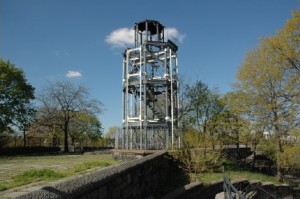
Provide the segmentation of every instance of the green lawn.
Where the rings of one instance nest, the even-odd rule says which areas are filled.
[[[34,156],[12,157],[0,157],[0,191],[8,189],[22,185],[40,181],[51,181],[70,176],[91,171],[91,170],[105,167],[119,163],[115,160],[114,160],[111,154],[98,154],[94,155],[64,155],[42,156]]]
[[[262,182],[271,182],[277,184],[278,184],[277,178],[273,176],[254,171],[251,170],[247,168],[243,167],[236,166],[234,163],[228,162],[225,165],[225,173],[230,179],[231,180],[235,180],[243,178],[250,180],[258,180]],[[223,173],[202,173],[197,175],[197,179],[201,182],[208,183],[217,180],[223,179]]]

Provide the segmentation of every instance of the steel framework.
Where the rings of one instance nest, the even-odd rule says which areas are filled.
[[[176,44],[170,40],[165,41],[164,26],[157,21],[153,20],[146,20],[135,24],[134,29],[134,35],[135,47],[126,49],[123,55],[123,80],[122,84],[123,94],[123,128],[119,144],[115,148],[144,150],[157,149],[163,149],[172,148],[180,144],[180,139],[178,135],[178,67],[177,52],[178,48]]]

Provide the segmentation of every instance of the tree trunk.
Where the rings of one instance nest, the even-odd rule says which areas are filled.
[[[54,136],[52,138],[52,147],[55,147],[56,145],[55,146],[56,140]]]
[[[277,143],[277,150],[276,154],[277,162],[276,161],[277,165],[276,164],[277,168],[277,176],[278,182],[283,183],[283,174],[281,164],[280,157],[280,153],[281,155],[282,149],[281,142],[279,137],[278,135],[276,139]]]
[[[281,139],[280,129],[278,123],[278,116],[276,111],[274,111],[274,122],[273,120],[275,131],[275,135],[277,147],[276,156],[276,166],[277,178],[278,182],[282,183],[283,181],[283,175],[282,170],[280,157],[283,150],[282,148]]]
[[[254,143],[253,155],[252,168],[253,171],[255,167],[256,158],[256,154],[257,142]]]
[[[240,153],[239,142],[236,142],[236,164],[238,164],[240,157]]]
[[[240,158],[240,154],[239,141],[239,130],[237,129],[234,130],[236,137],[236,164],[238,164]],[[239,118],[235,117],[235,122],[238,123],[238,119]]]
[[[23,131],[23,143],[25,148],[26,146],[27,143],[26,142],[26,133],[24,128]]]
[[[64,126],[64,152],[69,152],[68,143],[68,121],[65,121]]]

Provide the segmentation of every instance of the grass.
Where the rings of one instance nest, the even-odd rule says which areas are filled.
[[[254,171],[251,170],[245,167],[242,167],[238,166],[231,162],[226,162],[225,165],[225,173],[230,179],[231,180],[235,180],[243,178],[245,178],[249,180],[258,180],[262,182],[271,182],[275,184],[278,184],[277,178],[273,176]],[[215,172],[213,173],[202,173],[197,175],[197,178],[200,182],[207,183],[214,181],[219,180],[223,178],[223,173],[219,173]]]
[[[22,173],[15,176],[10,180],[6,181],[0,185],[0,191],[1,191],[18,186],[35,182],[42,181],[49,181],[62,178],[66,176],[66,175],[60,172],[57,172],[50,169],[31,169],[26,171],[25,171]]]
[[[74,169],[74,171],[75,173],[80,172],[93,168],[98,167],[98,168],[101,167],[99,168],[110,166],[111,164],[111,163],[103,161],[94,161],[90,162],[85,162],[75,166]]]
[[[27,171],[26,171],[21,174],[17,175],[14,177],[13,178],[14,181],[19,182],[28,182],[44,180],[49,180],[61,178],[66,176],[65,175],[59,172],[56,172],[52,170],[48,169],[31,169]]]
[[[66,155],[61,156],[53,156],[31,157],[21,157],[7,158],[3,160],[0,164],[0,169],[2,165],[15,165],[17,169],[24,170],[18,174],[14,175],[0,183],[0,191],[2,191],[19,186],[31,183],[43,181],[51,181],[67,177],[81,173],[85,173],[92,169],[96,169],[106,167],[117,163],[117,161],[113,159],[111,155],[89,155],[91,156],[84,155],[78,156]],[[31,169],[29,165],[35,165],[42,169]],[[4,178],[6,176],[0,176],[0,177]]]
[[[227,174],[227,176],[231,179],[229,180],[234,180],[238,179],[245,178],[249,180],[258,180],[262,182],[271,182],[275,184],[278,184],[276,177],[264,174],[251,171],[229,171],[225,173]],[[197,175],[199,181],[206,183],[213,182],[211,181],[219,180],[223,178],[223,173],[203,173]]]

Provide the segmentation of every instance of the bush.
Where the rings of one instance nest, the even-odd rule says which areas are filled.
[[[222,170],[223,164],[225,160],[220,151],[216,150],[212,150],[192,149],[191,149],[187,147],[180,150],[179,150],[177,155],[175,156],[178,160],[181,167],[188,173],[192,182],[194,174],[196,174],[204,172],[221,172]]]

